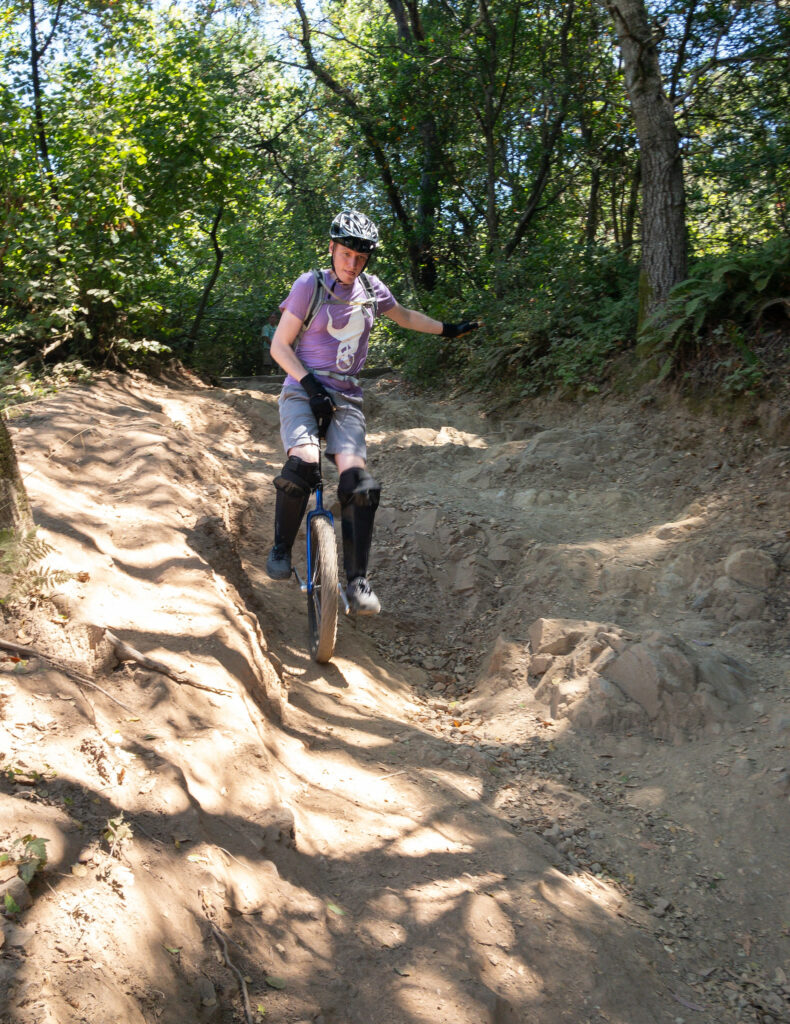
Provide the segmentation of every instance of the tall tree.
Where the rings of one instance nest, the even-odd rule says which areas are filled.
[[[558,62],[558,76],[559,86],[556,95],[551,95],[551,102],[546,104],[545,113],[540,127],[541,152],[537,169],[511,237],[504,248],[506,256],[512,256],[521,242],[538,209],[545,192],[555,157],[555,151],[562,132],[571,99],[572,81],[570,70],[570,39],[572,35],[576,8],[574,0],[567,0],[563,10],[556,41],[555,58]]]
[[[14,560],[7,557],[17,535],[23,535],[32,529],[33,523],[25,488],[18,466],[11,438],[4,417],[0,413],[0,542],[4,550],[0,550],[4,562]]]
[[[680,134],[675,123],[674,110],[665,89],[654,28],[650,22],[644,0],[603,0],[613,21],[622,54],[626,88],[633,114],[640,150],[640,169],[642,188],[642,316],[663,305],[671,289],[687,276],[687,238],[683,162],[680,146]]]
[[[54,175],[49,152],[48,131],[43,109],[41,71],[41,63],[54,37],[62,11],[62,0],[58,3],[52,19],[50,30],[44,39],[40,39],[40,28],[36,9],[35,0],[28,0],[28,11],[30,54],[29,59],[37,144],[41,160],[54,189]]]
[[[388,151],[386,125],[375,106],[362,98],[351,82],[344,80],[342,73],[335,73],[314,46],[314,29],[302,0],[294,0],[300,23],[299,45],[303,51],[306,67],[334,98],[340,109],[351,119],[361,132],[378,173],[393,216],[404,234],[413,280],[430,292],[436,285],[436,265],[432,247],[435,226],[434,221],[439,202],[439,174],[444,161],[436,119],[430,104],[423,104],[423,113],[415,127],[421,144],[419,174],[415,197],[407,193],[393,168],[393,161]],[[425,35],[417,3],[404,4],[399,0],[386,0],[397,28],[399,43],[408,61],[415,60],[418,65],[425,61]],[[407,73],[413,87],[416,83],[415,70],[410,69]]]

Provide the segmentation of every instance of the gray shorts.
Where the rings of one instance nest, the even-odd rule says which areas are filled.
[[[337,408],[329,425],[326,442],[326,454],[331,455],[346,454],[359,456],[366,460],[366,424],[360,400],[354,401],[333,390],[331,394]],[[281,439],[286,453],[292,448],[302,445],[319,445],[315,418],[310,408],[309,400],[303,389],[286,388],[282,390],[279,401]]]

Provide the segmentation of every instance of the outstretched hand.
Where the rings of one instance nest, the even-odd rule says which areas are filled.
[[[464,321],[457,324],[443,323],[441,335],[448,338],[456,338],[471,332],[482,326],[482,322],[476,321]]]

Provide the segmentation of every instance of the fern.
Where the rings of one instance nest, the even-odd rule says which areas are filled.
[[[42,594],[75,578],[75,574],[65,570],[57,570],[45,568],[36,571],[26,570],[15,574],[6,601],[16,601],[29,597],[35,594]]]
[[[12,577],[2,603],[13,603],[36,594],[42,594],[75,578],[75,574],[69,571],[37,566],[55,550],[47,541],[33,532],[21,537],[12,535],[10,531],[3,531],[0,535],[0,572]]]
[[[41,561],[54,551],[54,548],[45,540],[34,533],[30,539],[29,545],[26,552],[29,561]]]
[[[636,354],[645,360],[654,360],[658,368],[658,379],[662,380],[676,370],[684,357],[704,353],[706,347],[719,348],[722,343],[735,348],[750,366],[755,367],[757,358],[744,339],[744,331],[754,331],[766,309],[775,306],[789,310],[790,302],[785,296],[790,292],[790,239],[775,239],[752,252],[701,262],[694,275],[674,288],[666,304],[649,319],[641,331]]]

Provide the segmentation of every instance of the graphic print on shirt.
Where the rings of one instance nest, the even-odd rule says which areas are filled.
[[[338,343],[336,362],[338,370],[346,372],[352,367],[366,323],[363,307],[355,306],[352,311],[347,322],[344,327],[336,328],[332,319],[331,308],[328,309],[328,320],[327,331]]]

